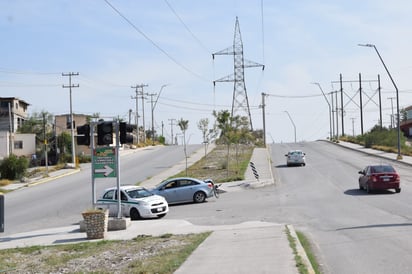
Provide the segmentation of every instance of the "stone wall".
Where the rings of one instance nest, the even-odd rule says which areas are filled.
[[[95,211],[90,211],[84,212],[82,213],[84,220],[85,227],[88,240],[89,239],[100,239],[105,238],[107,232],[108,224],[108,210],[93,210]]]

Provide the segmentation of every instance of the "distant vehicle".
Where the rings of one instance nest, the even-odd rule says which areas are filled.
[[[398,194],[401,190],[400,185],[400,177],[394,168],[390,165],[371,165],[366,167],[362,170],[358,172],[361,176],[359,178],[359,189],[365,189],[369,193],[374,190],[379,190],[394,189]]]
[[[166,180],[162,182],[153,189],[151,191],[156,194],[162,196],[166,199],[169,204],[183,203],[187,202],[202,203],[208,198],[213,196],[214,187],[211,181],[206,182],[199,179],[188,177],[182,177],[178,178],[174,178]]]
[[[121,211],[123,216],[131,218],[131,220],[135,220],[143,218],[161,218],[165,216],[169,210],[167,201],[162,196],[156,195],[142,187],[129,185],[131,186],[120,186],[121,198]],[[97,200],[97,208],[109,208],[109,216],[117,216],[118,210],[117,187],[113,187],[105,190],[101,198]]]
[[[304,166],[306,165],[305,156],[306,154],[300,150],[292,150],[285,154],[287,163],[287,166]]]

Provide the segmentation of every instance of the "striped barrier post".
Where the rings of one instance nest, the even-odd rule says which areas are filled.
[[[254,176],[258,181],[259,179],[259,175],[253,162],[250,162],[250,166],[254,175]]]

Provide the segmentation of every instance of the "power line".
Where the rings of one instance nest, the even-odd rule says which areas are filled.
[[[164,1],[167,5],[169,8],[178,19],[184,27],[189,33],[197,42],[208,54],[211,52],[189,28],[182,19],[177,13],[171,5],[167,0],[164,0]]]
[[[28,75],[60,75],[60,73],[54,72],[47,72],[29,71],[21,71],[11,70],[4,68],[0,68],[0,73],[11,74]]]
[[[211,107],[215,106],[214,104],[210,104],[197,102],[183,100],[173,99],[166,97],[162,97],[161,99],[163,100],[175,102],[187,104],[190,104],[198,106],[200,105],[205,106],[211,106]],[[218,105],[221,107],[230,107],[227,105]]]
[[[270,94],[266,94],[269,96],[281,98],[298,99],[305,98],[320,97],[324,95],[321,94],[305,95],[294,95],[296,96],[290,95],[284,95]]]
[[[173,62],[180,67],[191,74],[202,80],[209,82],[210,81],[206,79],[200,75],[191,70],[179,62],[173,57],[165,50],[162,48],[156,43],[147,35],[141,30],[132,22],[115,7],[107,0],[104,0],[107,4],[109,6],[121,17],[134,29],[140,34],[155,47],[165,55]]]

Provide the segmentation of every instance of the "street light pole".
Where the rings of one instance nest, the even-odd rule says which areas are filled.
[[[294,141],[296,144],[296,127],[288,111],[284,111],[288,116],[294,128]]]
[[[393,79],[381,56],[379,52],[374,44],[358,44],[358,46],[369,47],[374,48],[388,75],[392,83],[395,88],[396,92],[397,110],[397,148],[398,152],[397,157],[398,160],[402,159],[402,156],[400,150],[400,120],[399,101],[399,92],[398,88]]]
[[[321,91],[328,105],[329,109],[329,116],[330,132],[329,130],[330,134],[330,139],[329,139],[331,142],[332,138],[332,124],[331,111],[332,113],[331,108],[331,103],[330,105],[329,101],[326,96],[321,86],[318,82],[313,82],[315,83],[311,83],[317,85]]]

